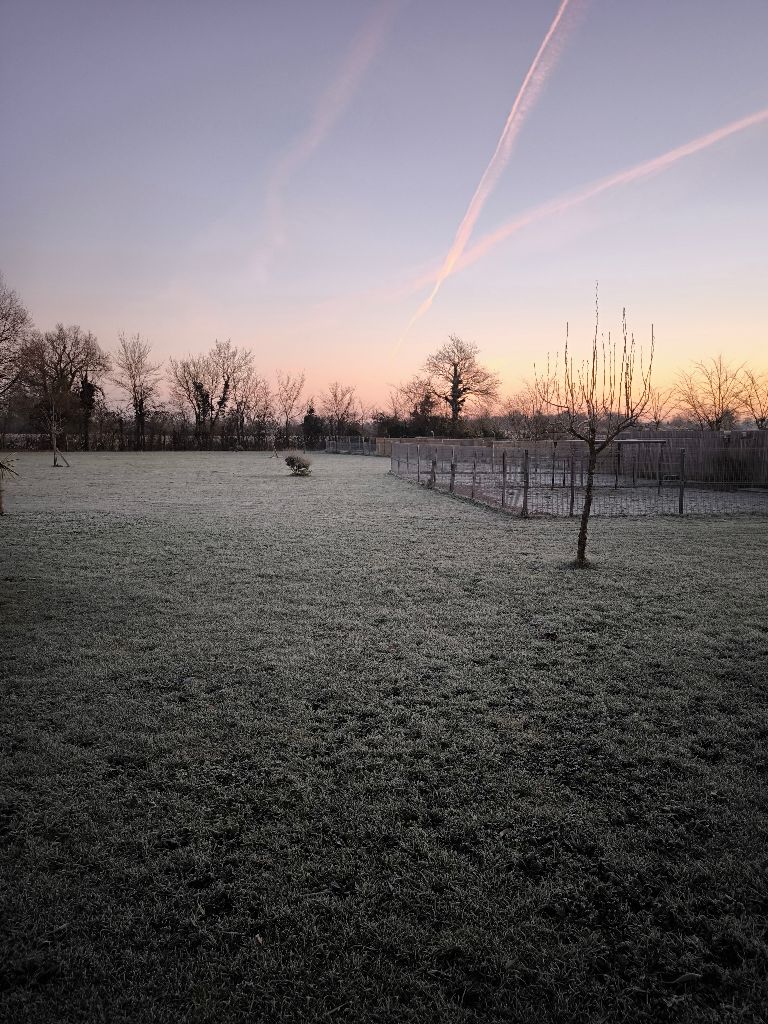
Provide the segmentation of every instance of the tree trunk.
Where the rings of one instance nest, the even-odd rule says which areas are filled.
[[[576,564],[583,567],[586,563],[586,554],[588,523],[590,516],[593,492],[594,475],[597,459],[597,455],[593,444],[590,444],[584,500],[584,506],[582,512],[578,540]]]
[[[136,450],[142,451],[146,448],[145,431],[145,412],[143,399],[139,396],[134,402],[135,426],[135,436],[134,441]]]
[[[58,453],[56,424],[56,417],[55,406],[52,406],[50,412],[50,438],[53,457],[53,467],[58,469],[58,462],[57,457]]]

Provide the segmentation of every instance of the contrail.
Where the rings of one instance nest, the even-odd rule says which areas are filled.
[[[563,0],[538,50],[518,92],[494,152],[482,176],[460,225],[430,294],[416,312],[406,328],[406,332],[430,307],[443,282],[451,273],[462,256],[474,227],[486,201],[492,192],[509,160],[514,142],[527,115],[541,91],[548,75],[554,67],[558,53],[552,53],[547,61],[547,52],[571,0]]]
[[[268,249],[285,245],[283,222],[283,194],[288,180],[322,144],[350,103],[363,77],[379,50],[390,28],[398,9],[402,6],[402,0],[387,0],[377,6],[356,36],[336,77],[319,99],[310,123],[306,130],[279,158],[269,181],[266,204],[270,239]]]
[[[676,163],[732,136],[757,125],[768,121],[768,111],[767,107],[706,134],[656,157],[586,186],[582,189],[557,198],[521,214],[494,231],[486,235],[464,253],[450,271],[450,276],[476,263],[498,244],[530,225],[583,204],[597,196],[614,188],[625,185],[663,171]],[[435,282],[442,270],[434,268],[420,274],[397,288],[394,294],[391,290],[384,293],[388,297],[412,294]],[[399,349],[402,338],[394,348]]]
[[[592,184],[577,192],[558,198],[525,213],[485,236],[466,252],[458,265],[454,267],[454,272],[474,264],[491,249],[504,240],[530,224],[580,205],[606,191],[665,170],[682,159],[693,155],[731,136],[768,120],[768,107],[728,124],[654,158]]]

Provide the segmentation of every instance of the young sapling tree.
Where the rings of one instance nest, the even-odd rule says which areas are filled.
[[[651,380],[654,346],[654,331],[652,326],[649,358],[646,365],[632,333],[628,332],[625,309],[622,313],[622,340],[618,344],[609,334],[607,340],[599,332],[599,309],[596,301],[595,329],[590,354],[576,365],[570,351],[567,325],[563,364],[552,367],[548,358],[546,376],[536,375],[536,387],[542,402],[562,416],[564,428],[569,436],[585,443],[588,455],[583,506],[577,545],[576,565],[581,567],[586,564],[587,539],[597,461],[600,454],[623,432],[639,423],[651,397]]]

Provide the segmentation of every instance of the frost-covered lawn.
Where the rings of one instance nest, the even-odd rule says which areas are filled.
[[[765,519],[594,521],[591,570],[572,570],[576,523],[510,519],[388,477],[389,460],[316,455],[310,479],[292,479],[281,461],[253,454],[80,455],[57,471],[43,454],[20,456],[0,524],[0,723],[0,855],[6,882],[0,914],[0,1018],[12,1022],[408,1022],[758,1022],[768,1006],[768,793],[766,740],[768,524]]]

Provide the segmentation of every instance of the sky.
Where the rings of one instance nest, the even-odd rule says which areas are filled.
[[[384,406],[389,387],[412,376],[451,333],[480,346],[481,360],[499,374],[510,394],[552,353],[561,351],[568,322],[572,351],[590,345],[597,281],[603,329],[618,331],[623,307],[637,340],[647,345],[654,325],[656,385],[665,386],[689,361],[717,355],[768,369],[768,72],[768,2],[762,0],[443,0],[163,0],[0,0],[0,272],[26,303],[40,329],[77,322],[113,351],[120,331],[145,336],[159,359],[206,351],[217,338],[253,349],[259,371],[272,380],[277,370],[307,372],[307,394],[320,395],[330,380],[354,385],[366,406]]]

